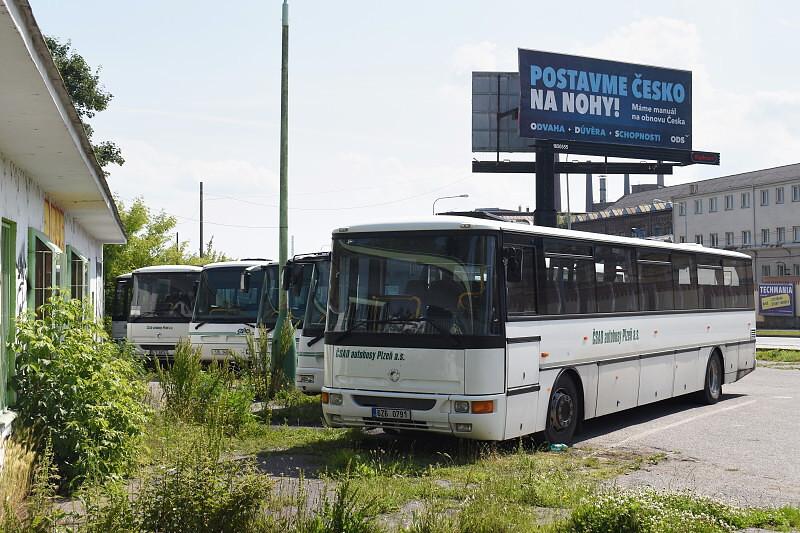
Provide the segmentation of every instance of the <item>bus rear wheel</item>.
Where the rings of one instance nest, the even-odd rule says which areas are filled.
[[[575,434],[579,420],[579,397],[576,385],[571,377],[565,375],[559,377],[551,392],[548,407],[546,427],[544,433],[545,440],[551,444],[570,444]]]
[[[699,400],[703,403],[710,405],[715,404],[720,400],[722,393],[723,369],[720,355],[715,351],[709,358],[705,375],[704,385],[704,389],[698,393]]]

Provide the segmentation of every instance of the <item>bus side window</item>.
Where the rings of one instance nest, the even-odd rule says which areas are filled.
[[[695,267],[696,260],[692,254],[672,254],[672,261],[674,285],[675,289],[675,309],[684,310],[698,309],[698,296],[697,275]]]
[[[740,259],[724,258],[723,262],[724,266],[724,278],[726,295],[725,302],[727,307],[738,308],[753,308],[753,285],[751,264],[750,260]]]
[[[595,254],[595,269],[597,285],[597,302],[598,312],[625,312],[638,310],[638,300],[636,292],[636,282],[634,271],[632,249],[605,245],[598,245],[594,246]]]
[[[508,314],[527,314],[536,313],[537,308],[536,303],[535,268],[535,252],[533,247],[529,246],[521,246],[515,245],[515,248],[521,249],[521,278],[519,282],[509,281],[506,282],[506,301]]]
[[[638,266],[640,305],[642,311],[660,311],[671,310],[675,308],[674,301],[672,267],[668,253],[640,248],[638,252]]]
[[[697,275],[699,303],[698,307],[705,309],[720,309],[725,307],[724,289],[724,273],[722,267],[720,257],[702,256],[698,256]]]

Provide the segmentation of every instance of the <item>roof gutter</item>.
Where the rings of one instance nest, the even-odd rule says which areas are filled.
[[[23,25],[24,32],[22,35],[29,49],[35,53],[34,60],[37,66],[45,77],[44,81],[51,93],[56,99],[57,106],[71,135],[75,141],[80,154],[96,184],[103,194],[106,206],[112,214],[120,234],[120,239],[105,244],[123,244],[127,242],[127,237],[115,202],[102,169],[99,165],[82,123],[42,34],[34,16],[28,0],[5,0],[8,9],[14,19]]]

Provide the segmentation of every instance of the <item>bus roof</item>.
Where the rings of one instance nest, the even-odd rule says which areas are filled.
[[[133,273],[131,272],[127,272],[129,273],[122,274],[116,277],[115,279],[118,280],[124,280],[131,279]]]
[[[314,262],[326,260],[330,259],[330,251],[321,252],[317,252],[301,254],[297,254],[290,258],[288,262]]]
[[[203,270],[207,270],[219,268],[227,268],[238,267],[244,269],[256,266],[265,266],[275,262],[274,261],[264,260],[238,260],[234,261],[228,261],[212,263],[208,264],[203,267]]]
[[[552,237],[586,240],[597,242],[634,246],[642,246],[654,248],[696,253],[703,253],[750,259],[749,255],[738,252],[706,247],[692,243],[671,243],[654,240],[626,237],[540,226],[535,226],[519,223],[461,216],[438,215],[428,217],[390,222],[355,225],[336,229],[332,232],[334,236],[373,232],[423,231],[484,230],[506,231]]]
[[[194,272],[199,272],[203,269],[197,266],[187,265],[158,265],[154,266],[143,267],[135,270],[134,269],[133,274],[158,273],[176,273],[185,272],[189,273]]]

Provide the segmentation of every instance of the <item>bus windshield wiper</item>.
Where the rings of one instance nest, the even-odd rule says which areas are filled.
[[[310,347],[315,344],[320,340],[324,338],[324,333],[323,333],[314,337],[310,340],[307,342],[307,346]]]
[[[242,324],[252,328],[255,329],[256,327],[256,325],[251,323],[246,322],[242,322]]]
[[[352,333],[357,326],[364,324],[396,324],[409,322],[408,320],[388,319],[362,319],[354,321],[349,327],[338,333],[338,336],[331,342],[337,343]]]
[[[414,323],[425,323],[431,326],[444,337],[448,338],[454,342],[455,346],[463,348],[463,344],[462,339],[455,335],[445,328],[438,324],[433,320],[429,318],[425,317],[420,317],[413,319],[406,320],[403,322]]]
[[[196,330],[203,326],[203,325],[207,324],[207,321],[201,321],[197,323],[194,328]]]

